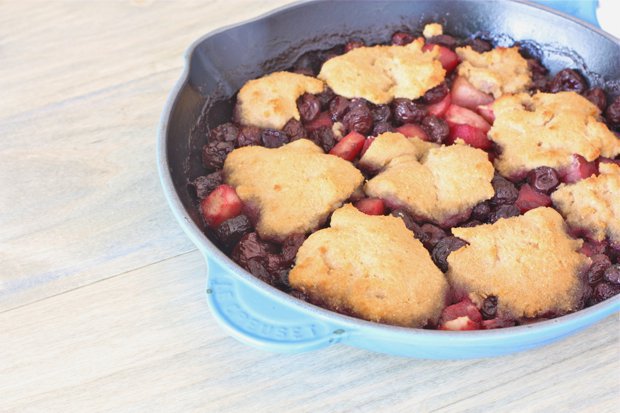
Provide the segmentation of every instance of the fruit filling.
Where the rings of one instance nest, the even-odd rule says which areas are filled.
[[[201,154],[204,174],[192,178],[190,186],[205,225],[205,234],[240,266],[263,281],[298,298],[347,315],[387,324],[452,331],[504,328],[566,314],[604,301],[620,294],[620,100],[570,67],[551,75],[540,60],[517,46],[501,47],[484,38],[459,39],[445,33],[441,25],[432,22],[419,32],[399,30],[381,45],[353,37],[340,46],[305,53],[288,69],[247,81],[233,101],[233,117],[209,130]]]

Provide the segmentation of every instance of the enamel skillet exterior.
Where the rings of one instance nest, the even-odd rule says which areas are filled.
[[[358,35],[370,42],[384,41],[393,32],[401,28],[421,29],[424,23],[435,21],[442,23],[447,33],[462,37],[478,34],[491,36],[497,43],[511,45],[517,38],[539,53],[545,65],[554,73],[564,67],[578,68],[587,74],[595,85],[604,86],[614,95],[620,94],[620,44],[618,40],[586,23],[548,9],[515,1],[506,2],[442,1],[390,2],[361,0],[342,2],[321,1],[298,3],[245,23],[213,32],[196,41],[187,51],[185,71],[171,93],[161,119],[157,151],[160,179],[170,207],[184,230],[204,255],[208,265],[207,297],[209,306],[218,322],[234,337],[255,347],[277,352],[301,352],[341,343],[379,352],[412,357],[435,359],[454,359],[488,357],[520,351],[550,343],[580,330],[620,310],[620,296],[570,315],[528,325],[488,331],[453,332],[404,328],[374,323],[338,314],[301,301],[258,280],[222,253],[204,234],[196,202],[188,189],[188,180],[204,173],[200,164],[200,149],[206,142],[205,127],[215,126],[227,120],[232,110],[229,99],[246,81],[272,71],[290,67],[299,56],[308,50],[328,48]]]

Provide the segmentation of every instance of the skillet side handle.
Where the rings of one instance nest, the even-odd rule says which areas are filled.
[[[207,257],[208,269],[207,296],[212,313],[221,326],[236,339],[251,346],[268,351],[284,353],[299,353],[319,349],[339,342],[347,336],[343,328],[314,318],[305,311],[286,301],[262,291],[237,279],[214,260]]]
[[[598,8],[598,0],[534,0],[534,2],[557,10],[573,16],[589,23],[600,29],[600,27],[595,10]]]

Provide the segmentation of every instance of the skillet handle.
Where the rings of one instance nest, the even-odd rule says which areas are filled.
[[[600,26],[596,15],[596,11],[599,1],[597,0],[534,0],[534,2],[554,9],[585,21],[599,28]]]
[[[347,335],[343,328],[315,318],[293,304],[272,295],[268,297],[262,290],[240,280],[225,269],[217,262],[205,254],[208,265],[208,274],[207,293],[208,303],[215,318],[233,337],[246,344],[269,351],[287,353],[298,353],[322,348],[339,342]]]

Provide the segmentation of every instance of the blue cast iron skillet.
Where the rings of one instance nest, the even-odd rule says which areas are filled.
[[[386,41],[394,30],[402,28],[420,29],[427,21],[443,22],[446,32],[461,37],[484,35],[509,46],[516,40],[538,55],[552,72],[568,67],[577,68],[588,75],[594,85],[603,86],[613,95],[619,95],[620,64],[620,44],[618,40],[585,22],[547,8],[518,1],[342,1],[299,2],[245,23],[215,31],[197,40],[187,51],[185,70],[171,93],[163,113],[159,131],[157,153],[160,178],[168,203],[183,229],[204,255],[208,265],[207,299],[215,318],[232,336],[252,346],[277,352],[302,352],[340,343],[383,353],[427,359],[455,359],[488,357],[530,349],[553,342],[578,331],[620,310],[620,296],[569,315],[528,325],[488,331],[453,332],[405,328],[374,323],[338,314],[301,301],[258,280],[227,257],[205,236],[196,201],[188,189],[188,181],[204,173],[200,163],[200,149],[206,142],[206,128],[215,126],[229,119],[232,110],[229,98],[248,80],[272,71],[289,67],[305,51],[332,47],[352,37],[361,37],[370,42]],[[595,24],[593,1],[583,3],[565,2],[576,13]]]

